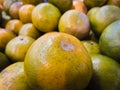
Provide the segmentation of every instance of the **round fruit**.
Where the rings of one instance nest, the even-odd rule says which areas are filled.
[[[93,76],[86,90],[120,90],[120,64],[115,61],[115,60],[103,55],[97,54],[92,54],[91,57],[93,65]]]
[[[24,4],[21,2],[14,2],[10,7],[9,12],[10,16],[14,19],[19,19],[19,11],[20,7]]]
[[[24,62],[25,67],[25,71],[27,76],[28,76],[28,81],[31,86],[33,86],[33,90],[39,89],[42,90],[84,90],[84,88],[88,85],[90,78],[91,80],[92,72],[92,64],[91,59],[88,53],[83,45],[78,39],[71,35],[65,33],[55,32],[51,32],[45,34],[39,38],[32,44],[27,53],[25,59],[25,64]]]
[[[87,50],[89,54],[93,54],[100,53],[99,44],[94,41],[88,40],[85,41],[84,39],[82,42],[85,47]]]
[[[7,30],[3,29],[0,29],[0,51],[4,51],[5,48],[7,43],[16,36],[11,32]]]
[[[19,10],[19,14],[20,20],[24,23],[31,23],[32,21],[31,15],[33,10],[35,7],[35,6],[31,4],[27,4],[22,6],[21,6]]]
[[[78,10],[86,14],[87,12],[87,8],[83,1],[79,0],[73,0],[73,9]]]
[[[95,34],[99,36],[100,36],[103,30],[110,24],[115,21],[120,19],[120,8],[116,6],[110,5],[106,5],[102,7],[94,13],[92,17],[93,17],[92,20],[93,18],[93,22],[91,24],[92,29]]]
[[[4,53],[0,52],[0,71],[7,67],[7,66],[11,64],[7,57]]]
[[[60,11],[57,9],[59,8],[57,8],[53,5],[49,3],[42,3],[38,5],[37,5],[33,11],[32,14],[32,22],[35,27],[39,30],[43,32],[49,32],[55,30],[57,27],[59,19],[61,15]]]
[[[17,35],[18,35],[18,33],[23,24],[19,19],[13,19],[9,21],[6,23],[5,29],[8,30],[10,30],[11,31]]]
[[[35,39],[38,39],[36,38],[40,37],[41,33],[36,29],[32,23],[26,23],[28,24],[24,24],[21,28],[19,32],[19,35],[24,35],[29,36]]]
[[[51,3],[57,7],[61,12],[62,13],[63,13],[72,8],[72,0],[48,0],[49,3]],[[64,6],[64,4],[65,4],[65,5]]]
[[[27,83],[26,77],[24,73],[24,63],[22,62],[19,62],[12,64],[3,70],[0,74],[0,89],[3,90],[31,90]]]
[[[59,21],[59,23],[58,28],[59,26],[59,31],[62,32],[70,34],[80,39],[82,39],[87,36],[88,36],[90,27],[89,21],[87,16],[83,13],[77,10],[68,10],[68,11],[64,13],[61,17]]]
[[[15,2],[18,0],[5,0],[3,3],[3,7],[6,12],[9,13],[10,6]]]
[[[120,62],[120,20],[118,20],[116,21],[111,24],[106,28],[105,29],[102,34],[99,40],[99,44],[101,52],[104,54],[117,60]]]
[[[92,8],[98,6],[102,6],[108,1],[106,0],[84,0],[85,5],[89,8]]]
[[[17,37],[9,41],[7,45],[6,44],[5,53],[13,62],[20,61],[24,61],[24,58],[28,49],[30,46],[35,40],[33,38],[26,36],[17,36]]]

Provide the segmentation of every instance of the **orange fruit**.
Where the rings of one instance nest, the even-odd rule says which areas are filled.
[[[15,62],[20,61],[24,61],[24,58],[28,49],[35,40],[35,39],[32,38],[28,36],[24,36],[20,35],[22,36],[18,36],[11,40],[10,40],[6,46],[5,51],[5,53],[8,57],[9,59],[10,57],[11,61]]]
[[[73,9],[78,10],[86,14],[87,12],[87,8],[83,1],[79,0],[73,0]]]
[[[11,64],[9,60],[5,54],[1,52],[0,53],[0,71],[1,71],[9,65]]]
[[[91,80],[92,72],[92,66],[91,59],[88,53],[82,43],[75,37],[71,35],[65,33],[55,32],[51,32],[45,34],[36,40],[30,47],[26,55],[25,60],[24,67],[25,65],[25,72],[28,78],[29,85],[33,87],[33,90],[39,89],[46,90],[84,90],[84,88],[88,85],[90,78]]]
[[[59,27],[59,32],[62,32],[70,34],[80,39],[82,39],[86,37],[87,36],[88,36],[90,29],[90,25],[89,20],[87,16],[87,15],[84,14],[84,13],[77,10],[69,10],[63,14],[60,19],[59,22],[58,29]]]
[[[120,20],[118,20],[114,22],[105,28],[105,29],[100,37],[99,42],[100,49],[102,53],[119,61],[117,62],[120,62]]]
[[[18,33],[23,24],[19,19],[13,19],[9,21],[6,23],[5,29],[9,30],[16,34],[17,36],[18,34]]]
[[[9,11],[10,16],[14,19],[19,19],[19,11],[20,7],[24,4],[21,2],[15,2],[10,6]]]
[[[29,36],[35,39],[36,39],[41,36],[42,33],[37,30],[32,23],[26,23],[28,24],[24,24],[21,28],[19,32],[19,35],[24,35]]]
[[[9,13],[9,9],[12,4],[18,0],[4,0],[3,5],[3,9],[5,10],[8,15]]]
[[[66,12],[68,10],[72,9],[72,0],[48,0],[48,2],[56,6],[61,12],[62,13]],[[65,4],[65,5],[64,6],[64,4]]]
[[[97,54],[92,54],[91,57],[93,65],[93,76],[86,90],[120,90],[120,64],[118,63],[113,59],[109,57],[103,55]]]
[[[3,90],[31,90],[27,83],[26,77],[24,73],[24,63],[22,62],[19,62],[12,64],[5,68],[0,74],[0,89]]]
[[[31,23],[32,21],[31,16],[32,12],[35,7],[34,5],[30,4],[26,4],[22,6],[21,6],[19,10],[19,16],[20,20],[24,23]]]
[[[106,4],[107,0],[84,0],[85,5],[89,8],[92,8],[98,6],[104,6],[102,5]]]
[[[7,43],[16,36],[11,32],[7,30],[3,29],[0,29],[0,51],[4,51],[5,48]]]
[[[53,31],[57,29],[58,22],[61,15],[61,14],[58,8],[57,8],[53,5],[49,3],[40,3],[40,4],[36,6],[32,13],[32,22],[35,27],[42,32],[48,32]]]
[[[98,36],[100,36],[104,29],[110,24],[115,21],[120,19],[120,8],[116,6],[110,5],[106,5],[104,6],[100,7],[102,8],[98,8],[100,9],[94,12],[96,13],[92,14],[94,16],[90,16],[92,17],[92,20],[91,27],[94,33]]]

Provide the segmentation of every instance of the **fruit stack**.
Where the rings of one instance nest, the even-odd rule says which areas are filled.
[[[0,90],[120,90],[120,0],[0,0]]]

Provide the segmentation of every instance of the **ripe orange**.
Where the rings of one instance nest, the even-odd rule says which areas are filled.
[[[62,32],[70,34],[78,38],[78,39],[82,39],[86,37],[87,36],[88,36],[90,29],[90,25],[89,20],[87,16],[87,15],[84,14],[84,13],[77,10],[68,10],[68,11],[64,13],[61,17],[59,21],[58,27],[60,32]]]
[[[3,90],[31,90],[27,82],[26,77],[24,73],[24,63],[22,62],[19,62],[12,64],[5,68],[0,74],[0,89]]]
[[[19,32],[19,35],[24,35],[29,36],[35,39],[38,39],[36,38],[40,37],[40,36],[42,33],[37,30],[32,23],[26,23],[28,24],[24,24],[21,28]]]
[[[21,6],[19,10],[19,16],[20,20],[24,23],[31,23],[32,21],[31,15],[33,10],[35,7],[34,5],[30,4],[26,4],[22,6]]]
[[[29,84],[33,87],[33,90],[39,90],[37,89],[48,90],[84,90],[84,89],[88,84],[91,78],[92,74],[92,66],[91,59],[88,53],[82,43],[75,37],[71,35],[65,33],[55,32],[51,32],[45,34],[39,38],[32,44],[27,53],[25,58],[25,62],[24,64],[25,68],[25,72],[27,76]]]
[[[6,46],[5,50],[5,54],[11,59],[11,61],[15,62],[20,61],[24,61],[24,58],[28,49],[30,46],[30,45],[36,40],[28,36],[24,36],[20,35],[22,36],[18,36],[11,40],[10,40]]]
[[[37,5],[33,11],[32,14],[32,22],[35,27],[39,30],[43,32],[48,32],[53,31],[57,29],[58,22],[61,15],[61,14],[58,8],[57,8],[53,5],[49,3],[42,3],[38,5]]]
[[[83,1],[79,0],[73,0],[73,9],[75,9],[80,11],[86,14],[87,12],[87,8]]]
[[[23,24],[19,19],[13,19],[9,21],[6,23],[5,29],[6,29],[13,32],[14,34],[18,35],[18,33]]]
[[[7,30],[3,29],[0,29],[0,51],[4,51],[5,48],[8,42],[16,36],[11,32]]]

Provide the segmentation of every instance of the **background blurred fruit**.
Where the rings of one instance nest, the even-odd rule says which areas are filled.
[[[25,65],[25,70],[26,74],[28,77],[29,84],[33,86],[33,90],[37,89],[48,90],[84,90],[84,89],[88,84],[91,78],[92,74],[92,66],[91,59],[88,53],[83,45],[78,39],[71,35],[65,33],[55,32],[51,32],[45,34],[36,40],[29,49],[27,53],[25,58],[25,62],[24,67]]]
[[[97,54],[92,54],[91,57],[93,65],[93,76],[86,90],[120,90],[120,64],[115,61],[115,60],[103,55]]]
[[[30,90],[30,88],[27,83],[26,77],[24,73],[24,63],[22,62],[18,62],[13,64],[12,64],[3,70],[0,74],[0,89],[3,90]]]
[[[102,6],[108,1],[106,0],[84,0],[85,5],[89,8],[92,8],[98,6]]]
[[[93,16],[91,16],[93,20],[92,19],[91,27],[93,31],[96,35],[100,36],[103,30],[110,24],[116,20],[119,20],[120,18],[120,8],[116,6],[110,5],[106,5],[100,8],[98,9],[100,10],[95,11],[93,15],[92,13]]]
[[[29,36],[35,39],[36,39],[41,36],[42,33],[37,30],[32,23],[26,23],[28,24],[24,24],[21,28],[19,32],[19,35],[24,35]]]
[[[21,2],[15,2],[10,6],[9,11],[10,16],[14,19],[19,19],[19,11],[20,7],[24,4]]]
[[[57,7],[61,12],[62,13],[66,12],[68,10],[72,9],[72,0],[48,0],[49,3],[51,3]]]
[[[120,20],[118,20],[114,22],[105,28],[105,29],[100,37],[99,42],[100,49],[102,53],[119,61],[117,62],[120,62]]]
[[[5,0],[3,3],[3,7],[5,11],[5,13],[6,11],[8,15],[10,7],[14,2],[18,1],[16,0]]]
[[[82,39],[86,37],[87,36],[88,36],[90,29],[89,31],[90,27],[90,24],[88,18],[84,13],[77,10],[69,10],[65,12],[61,17],[59,21],[59,27],[58,25],[59,31],[60,32],[62,32],[70,34],[80,39]]]
[[[24,23],[31,23],[32,21],[31,15],[33,10],[35,7],[35,6],[31,4],[27,4],[22,6],[21,6],[19,10],[19,16],[20,20]]]
[[[45,0],[17,0],[23,2],[25,4],[31,4],[36,5],[44,1]]]
[[[108,0],[107,4],[119,6],[117,7],[120,7],[120,0]]]
[[[7,57],[4,53],[0,52],[0,71],[1,71],[9,65],[11,64]]]
[[[15,34],[18,35],[18,33],[23,24],[19,19],[13,19],[9,21],[6,23],[5,29],[11,31]]]
[[[38,5],[37,5],[33,11],[32,14],[32,22],[35,27],[39,30],[43,32],[48,32],[53,31],[57,29],[58,22],[61,15],[61,14],[58,8],[57,8],[53,5],[49,3],[42,3]]]
[[[89,54],[95,54],[100,53],[99,44],[94,41],[90,40],[84,40],[82,41],[81,41],[87,50]]]
[[[8,57],[10,59],[14,62],[19,61],[24,61],[24,58],[28,49],[35,40],[35,39],[32,38],[28,36],[24,36],[20,35],[22,36],[17,36],[17,37],[9,41],[7,45],[6,44],[5,53]]]
[[[7,43],[16,36],[11,32],[7,30],[3,29],[0,29],[0,51],[4,51],[5,48]]]
[[[87,12],[87,8],[83,1],[79,0],[73,0],[73,9],[78,10],[86,14]]]

